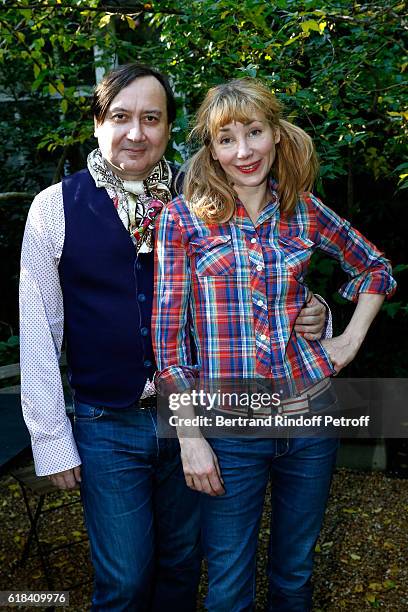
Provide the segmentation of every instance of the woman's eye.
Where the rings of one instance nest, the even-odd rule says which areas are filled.
[[[254,129],[250,131],[250,135],[251,137],[254,136],[259,136],[257,135],[261,134],[262,130],[258,128],[257,128],[255,129]]]
[[[230,144],[232,140],[230,137],[224,137],[219,140],[220,145],[221,144]]]

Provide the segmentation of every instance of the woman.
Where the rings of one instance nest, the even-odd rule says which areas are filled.
[[[202,146],[192,159],[184,180],[184,194],[164,207],[157,232],[156,287],[153,320],[153,334],[158,370],[155,381],[160,390],[182,391],[215,378],[264,378],[278,381],[308,403],[308,410],[318,409],[333,400],[324,381],[347,365],[355,356],[386,295],[391,295],[395,287],[389,264],[376,247],[309,192],[316,174],[317,162],[312,141],[304,131],[282,119],[279,102],[259,80],[244,78],[211,89],[200,107],[192,134]],[[198,429],[178,427],[186,483],[202,493],[202,522],[204,550],[208,561],[209,585],[207,608],[215,612],[253,610],[257,537],[267,483],[272,480],[272,506],[269,569],[269,609],[283,611],[303,611],[311,609],[313,552],[324,514],[337,447],[337,440],[321,438],[216,438],[206,441]],[[338,260],[350,277],[340,294],[358,304],[348,326],[340,336],[319,342],[307,340],[294,331],[294,322],[308,295],[304,281],[311,255],[318,248]],[[198,367],[192,367],[189,343],[190,327],[198,348]],[[292,415],[297,402],[288,402]]]

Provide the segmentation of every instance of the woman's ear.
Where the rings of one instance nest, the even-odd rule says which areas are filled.
[[[280,129],[277,125],[277,127],[274,127],[274,143],[277,144],[280,142],[281,134]]]
[[[218,159],[214,150],[212,146],[210,148],[211,155],[213,159],[213,160],[217,161]]]

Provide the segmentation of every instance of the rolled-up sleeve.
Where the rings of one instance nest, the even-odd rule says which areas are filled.
[[[198,367],[192,364],[190,340],[191,315],[190,308],[191,276],[189,260],[182,242],[181,230],[168,208],[164,206],[156,230],[155,253],[155,295],[153,303],[152,324],[152,339],[158,370],[155,376],[155,382],[158,392],[165,395],[174,392],[183,392],[193,388],[198,376]]]
[[[339,293],[345,298],[356,303],[360,293],[384,294],[388,299],[393,295],[396,289],[396,282],[392,276],[392,268],[389,260],[385,258],[383,253],[348,222],[322,203],[318,198],[311,196],[311,202],[315,209],[316,214],[317,226],[320,241],[319,248],[339,261],[342,268],[350,277],[349,281],[341,286]]]

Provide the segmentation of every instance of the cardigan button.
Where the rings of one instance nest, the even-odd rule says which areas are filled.
[[[143,365],[144,365],[145,368],[150,368],[152,366],[152,362],[149,360],[145,360]]]
[[[142,327],[140,330],[142,336],[147,336],[149,333],[149,331],[147,327]]]
[[[146,301],[146,297],[145,294],[141,293],[139,294],[138,294],[137,298],[139,302],[144,302]]]

